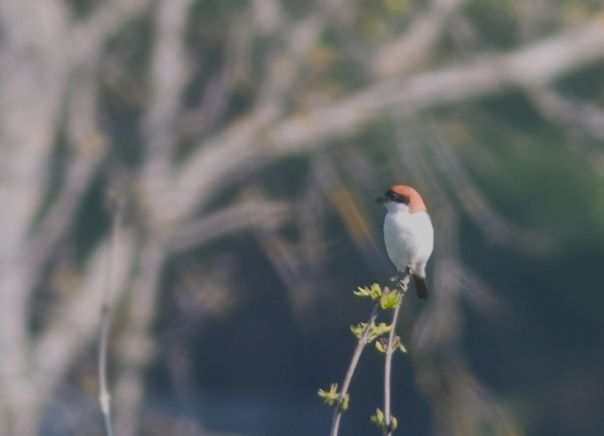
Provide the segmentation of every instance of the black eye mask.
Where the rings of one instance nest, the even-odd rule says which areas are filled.
[[[409,204],[409,197],[403,194],[398,193],[392,190],[388,190],[383,196],[392,201],[405,204]]]

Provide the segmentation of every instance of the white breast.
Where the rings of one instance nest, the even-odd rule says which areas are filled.
[[[384,221],[384,235],[387,252],[391,260],[398,270],[402,272],[409,265],[415,270],[418,275],[425,276],[425,267],[433,249],[433,228],[428,214],[424,212],[409,213],[408,209],[403,207],[399,208],[389,208]]]

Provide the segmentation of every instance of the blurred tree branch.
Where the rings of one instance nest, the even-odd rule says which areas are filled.
[[[462,4],[464,0],[433,0],[428,4],[427,11],[415,19],[409,29],[394,40],[384,45],[377,54],[373,62],[373,70],[375,75],[379,77],[386,77],[408,73],[410,69],[418,69],[423,67],[428,58],[432,53],[433,46],[444,29],[448,19],[455,10]]]
[[[289,153],[302,152],[322,144],[321,140],[330,136],[337,136],[352,132],[385,110],[397,110],[399,114],[409,115],[423,111],[429,108],[502,92],[513,87],[530,89],[553,81],[585,64],[602,58],[601,46],[604,42],[604,26],[597,21],[578,28],[505,54],[482,55],[473,61],[458,65],[420,73],[403,79],[383,80],[329,107],[317,109],[301,116],[291,118],[277,125],[267,134],[265,154],[273,158]]]
[[[283,202],[260,200],[247,200],[243,202],[207,215],[198,221],[194,221],[183,227],[175,230],[169,234],[167,244],[169,250],[174,252],[185,251],[226,235],[255,228],[275,228],[281,225],[291,217],[291,207]]]

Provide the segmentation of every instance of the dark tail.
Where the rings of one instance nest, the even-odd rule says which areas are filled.
[[[428,291],[425,278],[420,277],[416,275],[413,276],[414,279],[415,287],[418,298],[422,299],[424,300],[428,298]]]

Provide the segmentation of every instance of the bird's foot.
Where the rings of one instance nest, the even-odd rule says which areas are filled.
[[[398,271],[397,274],[397,283],[399,287],[399,289],[404,289],[405,291],[408,287],[413,271],[412,267],[408,264],[403,272]]]

